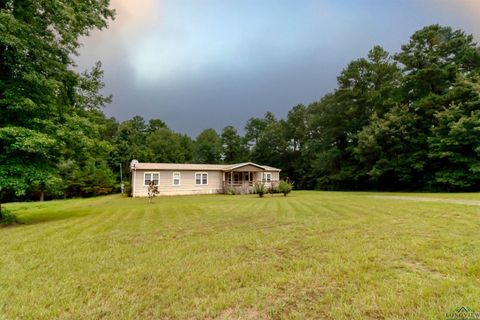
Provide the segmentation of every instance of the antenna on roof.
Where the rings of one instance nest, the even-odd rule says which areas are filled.
[[[131,161],[130,165],[130,169],[135,169],[137,164],[139,164],[139,161],[135,159]]]

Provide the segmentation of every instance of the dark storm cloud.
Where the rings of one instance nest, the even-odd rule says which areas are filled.
[[[117,0],[112,2],[119,15],[107,31],[96,32],[87,40],[78,60],[80,67],[86,68],[98,60],[102,60],[105,72],[106,92],[114,94],[114,101],[105,112],[122,120],[140,115],[147,119],[160,117],[175,130],[195,135],[205,128],[212,127],[218,130],[231,123],[240,129],[251,116],[262,116],[267,110],[284,117],[292,106],[300,103],[307,104],[317,100],[336,86],[336,75],[352,60],[366,55],[372,46],[379,44],[392,53],[399,50],[401,44],[406,43],[413,32],[428,24],[438,23],[464,29],[468,33],[476,33],[478,25],[474,14],[480,7],[475,1],[463,0],[455,3],[441,0],[409,1],[384,1],[376,0],[354,1],[262,1],[260,6],[257,1],[141,1]]]

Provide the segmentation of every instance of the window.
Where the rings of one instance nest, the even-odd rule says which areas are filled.
[[[196,185],[207,185],[208,183],[208,174],[206,173],[196,173],[195,176]]]
[[[240,174],[238,173],[234,173],[234,184],[239,184],[240,180]]]
[[[271,181],[271,173],[264,173],[263,180],[265,182],[266,182],[270,183]]]
[[[175,185],[180,185],[180,182],[181,176],[180,172],[173,172],[173,175],[172,180],[173,178],[172,184]]]
[[[144,176],[144,185],[147,186],[149,185],[151,181],[154,181],[154,185],[159,185],[159,173],[145,173]]]

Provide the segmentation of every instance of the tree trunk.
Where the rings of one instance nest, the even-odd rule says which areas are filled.
[[[42,190],[40,194],[40,201],[43,202],[44,200],[45,192]]]

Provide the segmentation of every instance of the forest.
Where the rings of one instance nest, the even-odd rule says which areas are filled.
[[[128,167],[132,158],[144,162],[212,163],[231,163],[252,161],[281,168],[283,176],[293,181],[296,189],[474,191],[480,191],[480,50],[473,37],[460,30],[438,25],[427,26],[413,34],[397,53],[390,53],[379,46],[373,47],[367,56],[348,63],[338,77],[338,88],[308,105],[294,105],[285,118],[279,118],[270,111],[262,118],[250,118],[242,130],[228,125],[219,132],[208,127],[196,137],[176,132],[160,119],[146,120],[139,116],[122,122],[106,116],[102,110],[115,98],[103,94],[103,73],[100,61],[86,72],[75,72],[74,58],[80,45],[79,39],[88,35],[91,30],[105,28],[115,14],[108,6],[108,1],[78,2],[63,2],[64,6],[55,6],[56,1],[41,3],[11,0],[0,3],[0,185],[3,200],[31,200],[100,195],[119,191],[121,165],[125,183],[128,179]]]

